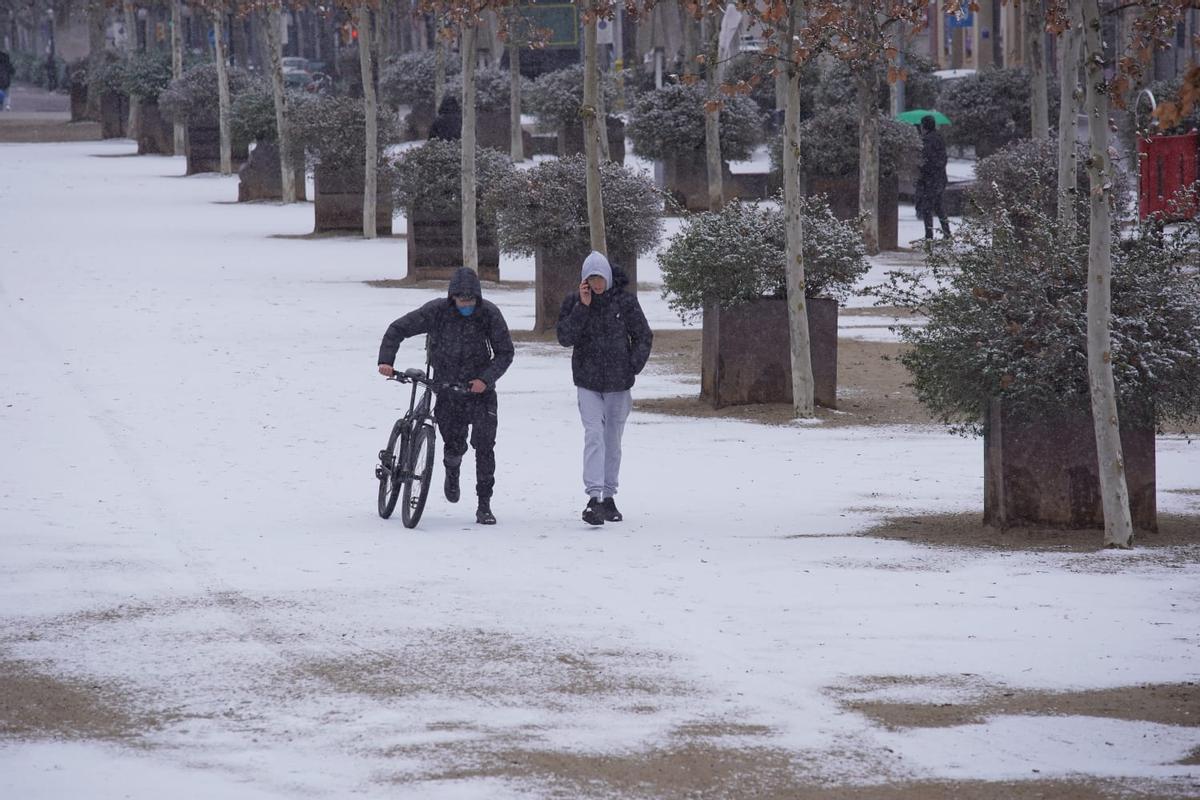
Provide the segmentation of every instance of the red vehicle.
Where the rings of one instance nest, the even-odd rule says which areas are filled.
[[[1196,217],[1198,209],[1195,184],[1197,180],[1197,152],[1200,145],[1200,133],[1193,131],[1185,135],[1140,137],[1138,141],[1139,169],[1139,218],[1144,219],[1152,215],[1160,215],[1163,221],[1179,221]]]

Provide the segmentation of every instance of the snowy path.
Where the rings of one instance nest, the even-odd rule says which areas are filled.
[[[1080,718],[1001,717],[983,725],[896,734],[844,709],[828,691],[873,676],[972,676],[991,685],[1060,690],[1196,680],[1200,569],[1096,555],[1124,567],[1110,574],[1067,568],[1077,555],[949,551],[851,535],[889,511],[972,511],[981,503],[981,444],[932,430],[778,427],[635,414],[628,429],[621,503],[629,521],[592,531],[578,521],[580,436],[566,351],[546,344],[522,345],[501,389],[495,529],[473,526],[468,496],[457,508],[434,496],[418,531],[376,517],[372,467],[402,397],[373,371],[380,334],[391,320],[436,292],[369,288],[363,280],[402,276],[403,240],[295,239],[311,229],[312,206],[233,205],[235,178],[183,177],[179,159],[127,158],[128,142],[66,145],[0,146],[0,444],[0,665],[104,688],[148,747],[86,741],[0,740],[0,797],[185,797],[549,797],[552,786],[471,769],[499,751],[633,752],[678,741],[691,725],[763,726],[714,737],[720,746],[780,748],[804,762],[804,779],[861,782],[937,777],[1011,779],[1069,774],[1199,780],[1200,768],[1174,764],[1200,743],[1200,729],[1104,719],[1098,738]],[[1159,453],[1161,510],[1198,512],[1199,445],[1163,439]],[[515,329],[532,323],[532,292],[506,291],[495,296]],[[635,390],[641,396],[687,392],[676,377],[649,374]],[[679,325],[655,291],[641,295],[655,324]],[[417,365],[421,346],[408,342],[400,355]],[[1009,740],[1004,751],[979,746],[995,735]],[[1125,742],[1117,762],[1103,739]]]

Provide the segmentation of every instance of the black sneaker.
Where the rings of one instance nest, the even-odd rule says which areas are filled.
[[[486,525],[492,525],[496,524],[496,519],[490,508],[490,501],[486,498],[480,498],[478,502],[478,506],[476,514],[476,520],[477,524]]]
[[[591,525],[600,525],[604,524],[605,518],[603,507],[601,502],[598,498],[592,497],[583,511],[582,516],[583,521]]]
[[[447,465],[445,468],[445,475],[444,490],[445,498],[451,503],[457,503],[460,498],[459,477],[460,470],[458,466],[452,466]]]
[[[615,501],[611,496],[603,499],[601,506],[603,517],[606,522],[621,522],[623,519],[622,515],[615,505]]]

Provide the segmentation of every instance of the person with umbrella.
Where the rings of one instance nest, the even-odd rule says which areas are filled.
[[[936,129],[938,123],[931,112],[921,117],[919,126],[922,139],[922,149],[919,173],[915,188],[915,202],[917,215],[921,218],[924,224],[926,242],[933,240],[933,218],[935,214],[939,218],[944,239],[951,239],[951,233],[946,214],[943,207],[943,194],[948,181],[946,170],[947,160],[946,147],[943,139]]]

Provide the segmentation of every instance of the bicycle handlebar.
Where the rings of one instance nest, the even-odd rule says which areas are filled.
[[[441,383],[436,382],[425,376],[409,375],[397,371],[385,380],[394,381],[402,384],[411,383],[418,383],[427,387],[436,394],[443,392],[466,395],[472,393],[467,386],[461,384]]]

